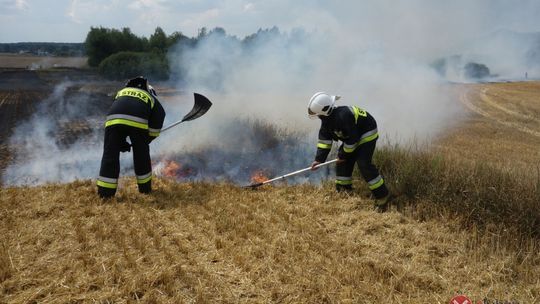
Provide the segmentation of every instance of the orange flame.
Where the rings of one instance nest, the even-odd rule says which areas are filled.
[[[261,183],[270,179],[265,175],[266,174],[262,171],[257,171],[253,173],[251,177],[251,182],[254,183]]]
[[[164,160],[165,164],[163,169],[162,172],[163,176],[168,177],[177,177],[180,169],[182,168],[181,164],[171,160]]]

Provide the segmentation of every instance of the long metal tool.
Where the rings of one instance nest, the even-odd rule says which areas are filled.
[[[303,172],[308,171],[312,169],[311,167],[309,167],[299,170],[280,176],[262,182],[256,183],[249,185],[243,187],[245,188],[256,188],[261,186],[265,184],[280,180]],[[331,160],[324,163],[318,164],[318,165],[314,167],[317,168],[328,165],[334,163],[338,161],[338,159],[333,159],[335,160]]]
[[[202,95],[194,92],[194,105],[191,111],[184,116],[181,120],[175,122],[168,126],[161,129],[161,133],[183,122],[193,120],[198,118],[205,114],[209,110],[212,105],[209,99]]]

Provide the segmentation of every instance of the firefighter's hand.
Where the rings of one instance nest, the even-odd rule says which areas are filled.
[[[120,152],[129,152],[131,149],[131,145],[126,141],[124,142],[120,145]]]
[[[311,170],[314,171],[318,169],[318,167],[315,167],[320,164],[321,164],[320,162],[316,161],[314,161],[311,165]]]
[[[347,160],[342,158],[338,158],[336,162],[336,164],[342,164],[346,162]]]

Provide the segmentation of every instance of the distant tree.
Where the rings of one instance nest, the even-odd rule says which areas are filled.
[[[126,27],[127,28],[123,28],[121,34],[117,33],[113,30],[112,32],[114,36],[118,36],[117,39],[117,49],[123,51],[144,51],[149,49],[149,44],[147,39],[139,37],[132,33],[130,29]]]
[[[191,39],[184,35],[180,32],[176,31],[167,37],[167,47],[168,49],[175,45],[182,43],[186,43],[190,41]]]
[[[259,28],[257,32],[253,34],[249,35],[244,38],[242,42],[244,45],[249,47],[258,41],[260,41],[264,39],[269,40],[269,39],[276,38],[282,35],[279,30],[275,25],[274,27],[273,27],[269,29],[264,29]]]
[[[129,28],[123,28],[122,31],[100,27],[98,28],[91,27],[91,29],[87,35],[85,42],[85,46],[88,57],[88,62],[89,66],[96,67],[107,57],[115,53],[123,51],[144,51],[148,49],[148,42],[145,38],[140,38],[133,34]]]
[[[202,27],[202,28],[198,30],[197,40],[198,40],[202,39],[208,35],[208,31],[206,27]]]
[[[480,79],[485,78],[490,76],[490,71],[488,67],[486,65],[473,62],[470,62],[465,65],[464,69],[465,77],[466,77],[470,79]]]
[[[214,35],[226,36],[226,32],[224,28],[220,27],[215,27],[215,28],[211,30],[208,34],[209,35],[215,34]]]
[[[94,67],[98,66],[102,60],[106,58],[115,52],[114,42],[112,40],[109,34],[111,31],[103,27],[97,28],[92,27],[87,36],[85,41],[85,45],[88,57],[88,62],[89,66]]]
[[[138,75],[144,75],[150,78],[158,80],[164,80],[168,78],[169,72],[169,68],[168,63],[164,55],[160,53],[148,52],[119,52],[108,57],[99,64],[99,73],[110,79],[121,80],[137,76]]]
[[[168,41],[167,36],[161,27],[157,27],[154,32],[155,33],[151,35],[149,39],[149,45],[151,49],[156,49],[163,52],[166,52],[168,47]]]

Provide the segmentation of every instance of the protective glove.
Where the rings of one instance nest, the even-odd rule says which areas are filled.
[[[120,144],[120,152],[129,152],[131,149],[131,145],[126,141],[124,141],[124,142]]]

